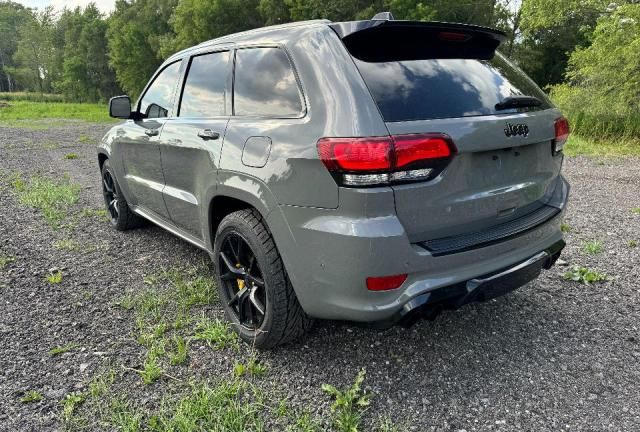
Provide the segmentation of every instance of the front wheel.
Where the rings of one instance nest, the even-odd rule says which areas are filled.
[[[109,160],[105,160],[102,166],[101,173],[103,194],[106,210],[112,226],[118,230],[123,231],[135,228],[140,226],[144,223],[143,219],[131,210],[118,184],[113,170],[110,165]]]
[[[214,244],[214,252],[219,294],[226,315],[241,338],[257,348],[266,349],[290,342],[300,337],[310,328],[312,321],[304,312],[298,301],[272,237],[257,210],[247,209],[230,214],[223,219],[218,228]]]

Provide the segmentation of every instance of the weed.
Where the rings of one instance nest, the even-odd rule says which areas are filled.
[[[95,140],[90,137],[86,135],[82,135],[78,137],[78,142],[84,144],[91,144],[95,143]]]
[[[41,401],[43,399],[43,395],[39,392],[34,390],[31,390],[26,392],[24,396],[20,398],[20,402],[23,403],[32,403]]]
[[[393,422],[390,418],[386,417],[387,418],[382,419],[379,421],[379,425],[377,429],[380,432],[399,432],[400,430]]]
[[[62,271],[58,270],[51,272],[50,273],[50,274],[46,276],[46,280],[51,284],[58,284],[62,282],[63,278],[63,276]]]
[[[331,385],[327,384],[322,384],[322,389],[335,399],[331,408],[334,414],[333,423],[337,431],[350,432],[357,431],[363,411],[370,404],[370,396],[361,391],[361,386],[365,378],[366,371],[362,368],[357,375],[355,381],[349,389],[342,391]]]
[[[573,268],[564,274],[564,279],[579,282],[589,286],[592,283],[599,282],[608,280],[606,274],[591,270],[585,267],[575,266]]]
[[[60,270],[56,270],[51,272],[46,277],[47,282],[48,282],[52,284],[58,284],[62,282],[63,276],[62,271]]]
[[[597,254],[601,253],[603,251],[603,247],[602,243],[598,240],[593,240],[585,242],[583,248],[586,253],[594,255]]]
[[[319,423],[308,411],[304,411],[304,412],[295,418],[294,419],[295,423],[286,429],[287,431],[304,432],[320,432],[324,430]]]
[[[178,305],[182,310],[186,310],[195,305],[206,305],[215,302],[216,286],[213,277],[204,269],[192,268],[185,271],[173,270],[165,272],[159,276],[160,278],[168,280],[176,290]]]
[[[237,347],[238,343],[238,338],[235,332],[231,328],[229,324],[218,319],[212,320],[208,318],[202,318],[196,325],[193,339],[204,341],[211,347],[215,349],[223,349],[227,347]]]
[[[68,208],[77,202],[79,198],[80,188],[78,185],[72,184],[67,180],[57,181],[43,177],[32,177],[28,183],[18,177],[11,183],[18,196],[21,203],[30,207],[40,210],[47,221],[53,226],[58,226],[61,221],[66,217]]]
[[[76,251],[80,249],[81,245],[73,240],[69,239],[62,239],[54,242],[53,245],[54,248],[60,250]]]
[[[633,208],[631,211],[633,212],[631,213],[640,214],[640,207],[635,207],[637,208]]]
[[[212,387],[205,384],[193,385],[191,392],[173,407],[167,407],[158,415],[153,417],[153,422],[156,430],[178,430],[183,431],[206,430],[255,431],[264,429],[262,420],[258,414],[261,407],[252,397],[252,388],[241,381],[228,381]]]
[[[10,256],[8,256],[0,255],[0,270],[7,266],[7,264],[9,264],[15,261],[15,258]]]
[[[94,398],[100,397],[106,394],[111,386],[115,380],[115,371],[111,370],[95,377],[89,384],[89,395]]]
[[[106,209],[97,209],[83,208],[80,214],[81,217],[90,218],[94,217],[104,221],[107,222],[111,221],[109,214]]]
[[[175,351],[172,351],[169,355],[170,365],[177,365],[182,364],[186,361],[188,353],[188,346],[185,338],[175,334],[172,340],[175,347]]]
[[[143,370],[137,372],[142,378],[144,383],[148,385],[153,383],[161,377],[163,372],[161,368],[158,364],[156,355],[148,355],[145,361],[143,366]]]
[[[638,241],[636,240],[629,240],[628,242],[628,246],[631,248],[636,248],[638,245]]]
[[[255,356],[252,356],[247,363],[237,362],[235,363],[233,372],[236,377],[241,377],[247,375],[254,377],[259,377],[265,375],[267,370],[265,366],[258,361]]]
[[[120,431],[127,432],[136,432],[141,430],[142,421],[143,417],[142,414],[131,409],[130,405],[125,400],[117,398],[112,401],[109,407],[110,416],[109,417],[110,422]]]
[[[74,160],[79,158],[79,155],[75,153],[69,153],[65,155],[64,158],[68,160]]]
[[[562,222],[560,226],[561,231],[564,233],[568,233],[572,231],[572,227],[568,224],[564,222]]]
[[[86,396],[82,393],[71,393],[66,396],[62,401],[63,409],[63,419],[66,421],[70,421],[72,418],[77,407],[86,401]]]
[[[49,355],[53,357],[70,351],[75,349],[79,346],[78,345],[77,343],[69,343],[63,346],[57,346],[49,350]]]

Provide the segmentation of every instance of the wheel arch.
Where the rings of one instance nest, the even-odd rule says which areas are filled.
[[[105,152],[103,151],[99,151],[98,154],[98,158],[99,168],[101,171],[105,161],[109,159],[109,155]]]

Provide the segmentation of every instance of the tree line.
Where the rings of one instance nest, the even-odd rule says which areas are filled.
[[[11,1],[2,0],[0,8],[0,91],[26,91],[61,94],[72,101],[103,101],[122,91],[136,97],[164,58],[179,50],[216,37],[262,26],[308,19],[327,18],[335,21],[371,18],[376,12],[390,10],[397,19],[450,21],[495,27],[507,33],[508,41],[501,47],[501,51],[527,72],[536,82],[564,104],[579,107],[588,102],[614,113],[637,113],[640,103],[640,4],[637,0],[618,1],[604,0],[446,0],[117,0],[113,12],[105,16],[93,3],[86,7],[57,11],[52,8],[33,10]]]

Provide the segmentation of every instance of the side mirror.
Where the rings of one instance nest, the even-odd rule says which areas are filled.
[[[129,96],[118,96],[110,99],[109,104],[109,115],[114,118],[125,119],[131,119],[131,101]]]

